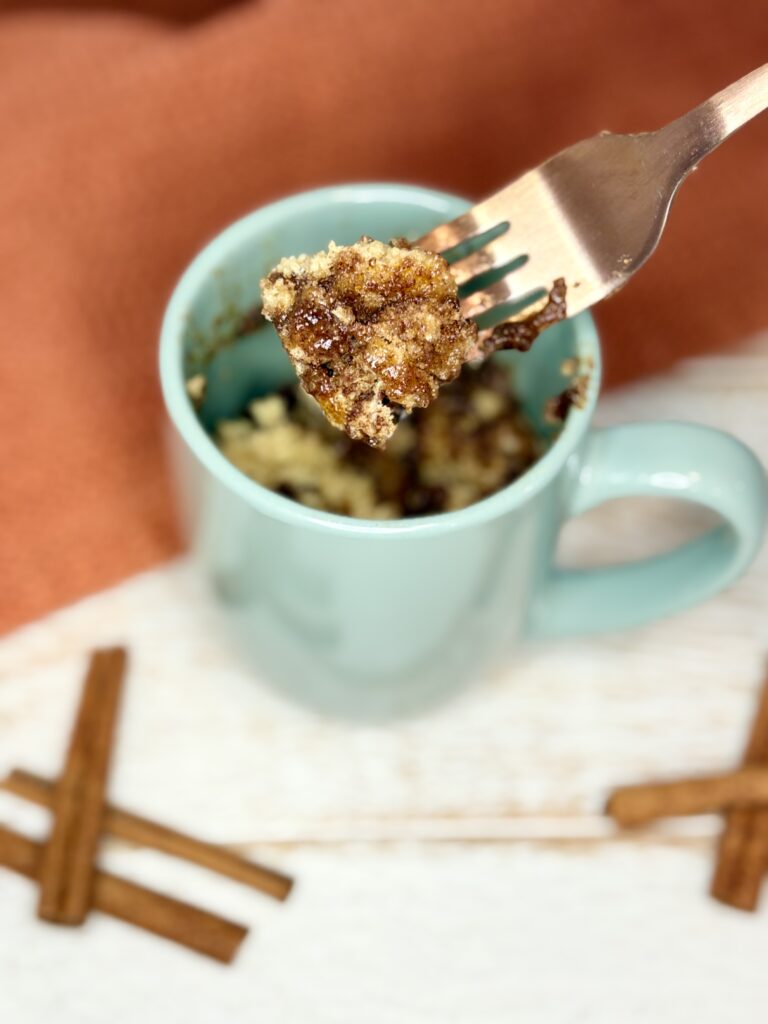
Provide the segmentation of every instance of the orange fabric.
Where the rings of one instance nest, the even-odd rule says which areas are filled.
[[[180,271],[195,251],[228,221],[284,193],[332,182],[367,179],[415,181],[479,197],[555,150],[600,129],[633,130],[658,126],[767,59],[768,29],[765,0],[643,0],[581,0],[577,4],[548,0],[388,0],[387,4],[360,0],[270,0],[243,2],[12,3],[0,1],[0,474],[0,628],[4,630],[161,560],[178,549],[162,444],[162,414],[156,375],[156,338],[163,306]],[[629,289],[598,311],[608,350],[609,377],[613,382],[667,366],[677,356],[726,344],[768,324],[766,245],[768,241],[768,118],[728,142],[683,189],[660,252]]]

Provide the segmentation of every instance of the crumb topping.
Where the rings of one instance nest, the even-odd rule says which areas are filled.
[[[434,400],[441,385],[455,379],[478,340],[476,325],[461,315],[456,284],[444,259],[439,255],[407,246],[402,240],[387,244],[364,237],[352,246],[330,245],[327,252],[284,258],[262,282],[263,314],[273,322],[306,392],[315,398],[329,421],[353,438],[381,448],[392,435],[402,413],[425,407]]]

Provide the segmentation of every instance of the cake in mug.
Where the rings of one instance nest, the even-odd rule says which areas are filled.
[[[460,510],[512,483],[535,462],[543,447],[511,390],[508,370],[483,357],[501,347],[528,349],[541,329],[565,315],[565,287],[558,280],[544,306],[527,318],[486,331],[480,340],[476,323],[462,316],[457,285],[444,258],[398,239],[388,244],[365,237],[350,247],[331,244],[326,252],[285,258],[262,280],[263,316],[272,321],[297,373],[298,383],[275,393],[255,398],[239,418],[218,423],[215,440],[225,456],[252,480],[308,507],[357,518],[382,520]],[[544,417],[554,423],[564,420],[571,405],[583,399],[584,381],[574,376],[568,389],[548,402]],[[205,379],[197,377],[187,383],[191,399],[199,404]]]
[[[327,423],[314,401],[295,386],[251,402],[243,417],[219,423],[215,439],[222,453],[241,471],[264,486],[313,508],[364,519],[390,519],[459,510],[493,493],[517,479],[539,457],[541,444],[511,391],[508,370],[490,360],[475,367],[467,366],[457,380],[443,388],[434,402],[401,421],[384,450],[351,439]]]

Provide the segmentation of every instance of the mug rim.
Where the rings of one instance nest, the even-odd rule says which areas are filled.
[[[485,523],[519,507],[548,484],[559,473],[588,430],[600,388],[602,366],[599,339],[594,319],[585,311],[570,320],[579,356],[591,362],[586,400],[582,407],[571,406],[563,429],[548,451],[517,479],[491,495],[460,510],[392,520],[363,520],[310,508],[266,488],[245,475],[221,453],[195,413],[185,387],[182,340],[184,329],[199,287],[212,276],[229,253],[252,235],[274,230],[286,214],[309,213],[320,204],[396,202],[433,210],[438,218],[451,219],[470,206],[468,201],[456,195],[413,185],[352,183],[300,192],[254,210],[230,224],[202,248],[183,271],[166,306],[160,334],[159,367],[162,393],[169,418],[193,456],[217,479],[255,509],[275,519],[329,533],[364,536],[436,535]]]

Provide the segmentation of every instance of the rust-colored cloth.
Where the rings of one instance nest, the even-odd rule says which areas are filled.
[[[643,0],[581,0],[577,4],[554,0],[389,0],[388,4],[350,0],[267,0],[226,4],[208,2],[40,3],[0,0],[0,475],[0,629],[7,629],[168,557],[178,547],[162,442],[162,414],[156,371],[157,332],[165,301],[185,264],[203,243],[232,219],[284,193],[344,180],[413,180],[479,198],[554,151],[600,129],[635,130],[657,127],[762,62],[768,57],[766,0]],[[680,355],[725,345],[767,325],[768,122],[755,122],[722,148],[683,189],[659,253],[626,291],[599,310],[612,382],[667,366]]]

